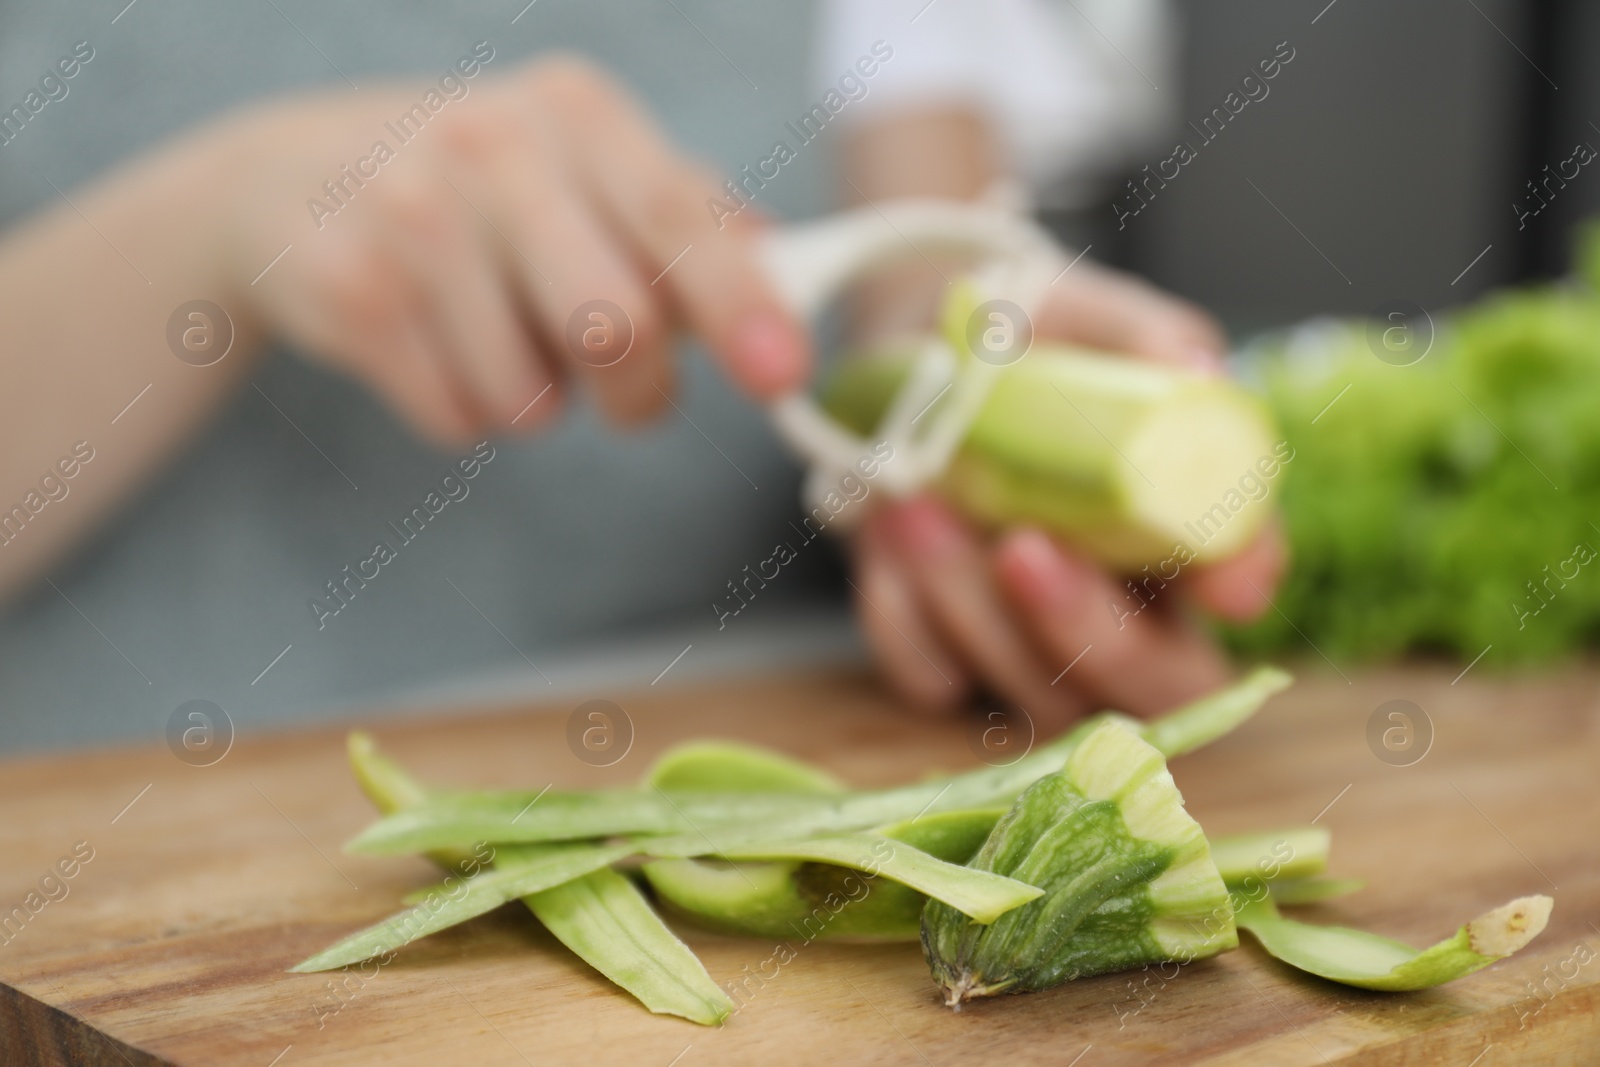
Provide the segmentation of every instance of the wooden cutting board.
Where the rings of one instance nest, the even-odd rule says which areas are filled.
[[[342,729],[266,736],[243,728],[227,756],[210,767],[187,766],[162,745],[0,764],[0,919],[64,861],[74,876],[47,884],[54,896],[0,942],[0,1063],[11,1064],[191,1064],[290,1067],[317,1065],[726,1064],[1390,1064],[1593,1064],[1600,1056],[1600,819],[1600,751],[1594,670],[1506,683],[1476,672],[1454,686],[1447,670],[1306,679],[1236,735],[1173,766],[1192,811],[1213,834],[1318,822],[1334,831],[1334,874],[1368,879],[1366,892],[1311,910],[1307,917],[1358,925],[1423,946],[1506,899],[1543,891],[1557,900],[1549,929],[1522,954],[1441,990],[1409,995],[1371,994],[1301,977],[1246,944],[1239,951],[1172,972],[1109,976],[951,1011],[940,1006],[916,945],[857,946],[795,940],[787,964],[772,943],[682,931],[718,981],[742,983],[744,1007],[720,1030],[650,1015],[571,956],[516,905],[409,947],[379,972],[331,993],[329,976],[284,973],[293,962],[393,910],[400,895],[436,879],[422,860],[344,856],[339,847],[371,817],[344,766]],[[656,753],[676,741],[713,734],[755,740],[818,762],[861,784],[887,784],[976,763],[962,727],[898,714],[865,677],[836,673],[617,697],[634,722],[632,750],[614,766],[598,770],[576,759],[565,742],[570,706],[372,723],[383,745],[432,781],[493,786],[588,786],[636,780]],[[1372,711],[1393,698],[1413,701],[1432,721],[1432,747],[1409,767],[1380,761],[1367,741]]]

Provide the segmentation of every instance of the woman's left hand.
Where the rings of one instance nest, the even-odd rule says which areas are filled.
[[[1024,709],[1041,732],[1053,733],[1086,712],[1109,706],[1135,714],[1154,714],[1224,683],[1230,670],[1223,654],[1190,617],[1195,606],[1232,621],[1260,615],[1285,566],[1286,550],[1280,530],[1272,524],[1245,550],[1228,560],[1192,571],[1133,615],[1124,582],[1037,528],[1023,526],[987,536],[931,495],[876,510],[855,541],[856,607],[870,646],[893,687],[913,705],[935,711],[954,710],[981,686]],[[1222,374],[1226,340],[1219,326],[1205,312],[1138,279],[1083,261],[1055,284],[1050,301],[1034,324],[1036,336]]]

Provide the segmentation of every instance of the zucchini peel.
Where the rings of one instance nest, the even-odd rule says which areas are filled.
[[[1474,972],[1520,950],[1545,928],[1554,903],[1547,895],[1519,897],[1461,926],[1454,935],[1420,951],[1403,943],[1363,931],[1337,926],[1317,926],[1282,917],[1269,897],[1246,904],[1238,913],[1238,925],[1251,933],[1270,955],[1300,970],[1337,983],[1378,991],[1401,992],[1430,988]]]

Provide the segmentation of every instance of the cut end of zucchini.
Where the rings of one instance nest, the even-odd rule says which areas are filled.
[[[1467,924],[1465,928],[1471,950],[1483,956],[1506,957],[1518,951],[1545,929],[1553,907],[1553,898],[1543,895],[1533,895],[1519,898],[1492,910]]]
[[[1231,385],[1201,381],[1176,389],[1171,398],[1151,409],[1126,442],[1122,481],[1134,521],[1174,545],[1185,544],[1199,563],[1231,557],[1254,538],[1274,509],[1268,499],[1273,486],[1257,466],[1278,471],[1269,425],[1258,402]]]

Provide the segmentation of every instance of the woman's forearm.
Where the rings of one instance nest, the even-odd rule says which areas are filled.
[[[0,318],[6,332],[0,351],[0,597],[40,575],[145,481],[219,406],[244,377],[259,346],[258,331],[241,311],[220,259],[218,234],[238,146],[225,137],[204,134],[143,159],[84,189],[63,189],[45,209],[0,239]],[[204,299],[230,312],[235,335],[224,359],[202,368],[205,319],[184,319],[191,348],[202,348],[185,363],[169,343],[169,321],[182,304]]]
[[[306,217],[307,198],[387,132],[382,119],[405,113],[416,92],[363,93],[361,100],[307,98],[236,115],[122,168],[87,189],[67,189],[46,209],[0,239],[0,320],[7,330],[0,354],[0,598],[47,570],[157,471],[247,377],[267,327],[305,347],[333,350],[335,365],[369,380],[420,427],[439,429],[422,405],[462,391],[439,379],[404,375],[409,365],[387,345],[404,315],[363,317],[326,300],[317,278],[348,278],[352,270],[396,267],[389,238],[398,228],[429,232],[429,220],[458,227],[472,250],[517,267],[557,246],[539,226],[570,214],[571,203],[528,218],[527,167],[512,170],[512,199],[497,212],[485,194],[498,162],[482,145],[518,145],[526,126],[506,122],[536,106],[559,118],[579,103],[628,125],[626,104],[591,70],[559,61],[475,90],[436,119],[450,129],[430,130],[354,201],[354,211],[326,233]],[[856,192],[872,199],[897,195],[979,196],[996,176],[987,123],[976,113],[945,107],[857,130],[847,148],[847,173]],[[456,273],[424,272],[433,300],[399,299],[405,285],[391,281],[382,292],[408,314],[496,288],[459,286]],[[580,143],[523,144],[524,162],[564,151],[588,159],[611,135],[579,125]],[[182,343],[231,324],[234,335],[225,357],[206,367]],[[493,346],[474,335],[453,358],[468,379]],[[726,285],[708,274],[708,306],[738,323]],[[470,195],[455,182],[419,199],[426,175],[448,170],[464,180]],[[539,389],[500,390],[514,412],[526,412]],[[528,302],[549,301],[546,271],[529,283]],[[934,299],[926,278],[903,284],[915,303]],[[521,222],[529,233],[514,244],[521,257],[504,256],[506,233]],[[697,329],[743,337],[707,311]],[[224,314],[185,315],[194,301],[208,301]],[[286,244],[300,247],[254,288]],[[657,242],[669,260],[683,245],[670,233]],[[432,268],[454,244],[435,235]],[[570,307],[558,301],[546,311],[560,327]],[[674,188],[669,160],[654,184]],[[698,221],[703,195],[683,195]]]

